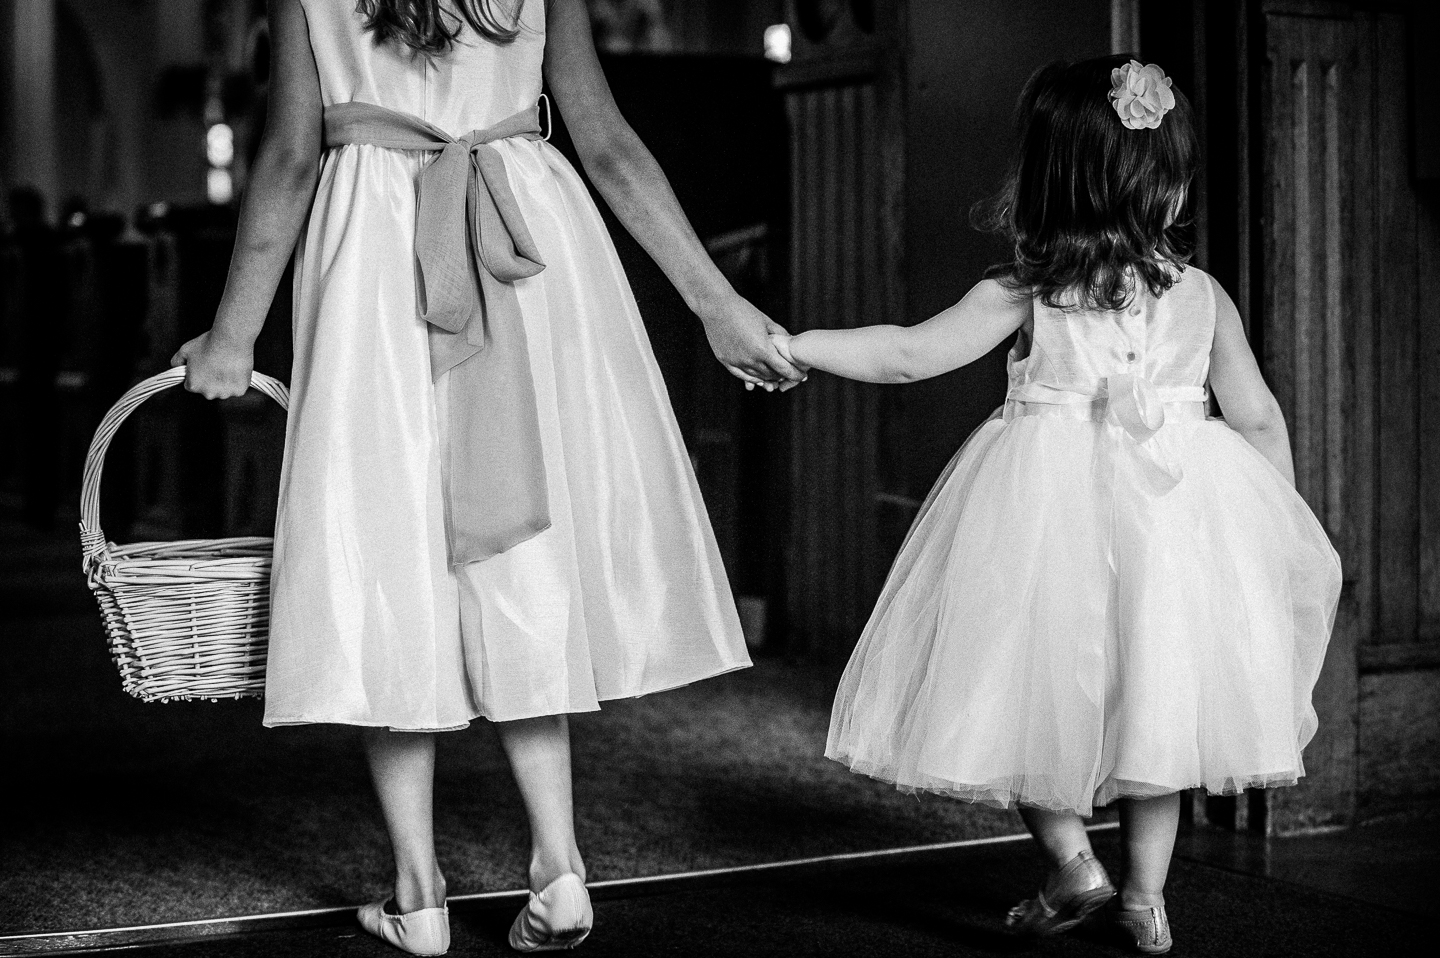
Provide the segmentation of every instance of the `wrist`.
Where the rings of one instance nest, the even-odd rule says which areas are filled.
[[[688,291],[683,294],[688,308],[706,324],[726,313],[726,305],[738,295],[727,281],[720,277],[717,283],[709,283],[693,291]]]
[[[814,365],[806,354],[806,347],[809,341],[805,332],[790,334],[786,344],[786,349],[792,363],[807,369]]]
[[[259,333],[249,331],[232,322],[227,321],[222,317],[218,317],[210,332],[210,338],[216,345],[231,349],[252,349]]]

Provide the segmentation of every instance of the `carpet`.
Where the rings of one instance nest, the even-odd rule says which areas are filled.
[[[387,885],[388,851],[355,733],[342,727],[261,728],[259,702],[144,704],[125,695],[105,650],[99,617],[79,572],[78,546],[68,538],[37,537],[4,526],[0,531],[0,621],[8,668],[0,671],[0,781],[10,810],[0,837],[0,934],[77,929],[353,904],[373,898]],[[577,827],[593,880],[600,880],[963,839],[1022,830],[1014,813],[897,793],[889,786],[853,775],[821,756],[836,673],[784,660],[760,659],[755,668],[645,699],[606,704],[602,712],[573,718]],[[522,808],[499,746],[484,722],[440,738],[436,795],[438,852],[453,894],[513,888],[522,884],[528,847]]]

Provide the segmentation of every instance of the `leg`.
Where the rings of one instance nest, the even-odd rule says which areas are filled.
[[[574,825],[568,722],[563,714],[494,724],[507,755],[528,814],[532,840],[532,855],[529,872],[530,888],[537,893],[563,874],[574,873],[584,880],[586,871],[577,846]]]
[[[1091,852],[1091,845],[1082,820],[1076,813],[1065,811],[1054,811],[1038,808],[1021,806],[1020,815],[1038,844],[1043,855],[1054,869],[1062,867],[1082,852]]]
[[[1122,800],[1120,810],[1125,873],[1121,891],[1121,907],[1128,910],[1164,907],[1163,891],[1174,846],[1180,813],[1180,794],[1174,793],[1149,799]]]
[[[396,871],[394,894],[396,910],[402,913],[443,906],[445,897],[445,883],[436,861],[433,834],[434,733],[396,732],[378,728],[364,730],[363,739],[372,777],[391,841]]]

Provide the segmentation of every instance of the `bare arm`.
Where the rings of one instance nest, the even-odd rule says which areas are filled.
[[[272,54],[268,112],[263,138],[241,207],[236,244],[225,288],[212,329],[182,346],[172,359],[172,365],[188,364],[186,388],[210,398],[224,398],[246,392],[253,363],[253,348],[313,201],[321,153],[323,112],[318,76],[310,45],[306,19],[300,0],[270,0],[269,19]]]
[[[1217,318],[1211,353],[1210,382],[1228,424],[1238,432],[1253,446],[1293,485],[1295,480],[1287,427],[1278,403],[1265,383],[1247,339],[1240,316],[1232,300],[1220,285],[1212,279],[1217,303]]]
[[[925,379],[956,369],[982,357],[1023,325],[1031,317],[1030,299],[1016,296],[993,279],[978,283],[960,302],[924,322],[911,327],[879,325],[849,329],[810,330],[787,339],[778,337],[783,352],[787,349],[793,361],[805,368],[815,368],[848,378],[876,383],[901,383]]]
[[[584,0],[547,0],[546,80],[554,93],[587,174],[615,214],[667,276],[703,323],[717,358],[735,375],[750,383],[788,384],[800,381],[804,375],[784,359],[767,339],[767,333],[784,331],[738,294],[706,253],[657,162],[619,112],[594,50],[588,12]]]

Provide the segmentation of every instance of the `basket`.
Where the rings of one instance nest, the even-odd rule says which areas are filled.
[[[255,697],[263,693],[269,625],[272,537],[250,537],[142,543],[120,546],[106,540],[99,521],[99,494],[105,454],[118,427],[145,400],[184,381],[185,367],[176,367],[145,380],[128,391],[109,411],[97,429],[86,458],[81,496],[81,536],[84,572],[101,608],[109,648],[126,692],[144,701]],[[251,385],[288,409],[288,391],[283,384],[263,374],[252,373]]]

